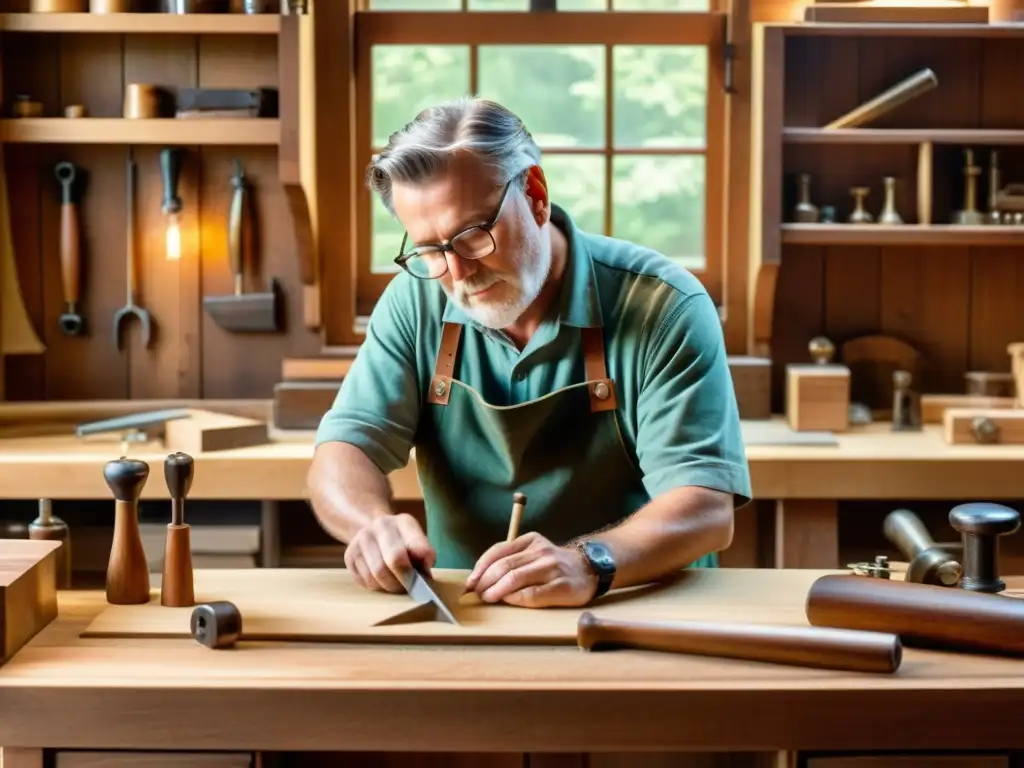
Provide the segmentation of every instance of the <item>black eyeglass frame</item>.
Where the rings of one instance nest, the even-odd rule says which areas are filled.
[[[512,178],[505,185],[494,215],[488,222],[467,227],[459,231],[446,242],[416,247],[409,251],[405,251],[405,246],[408,240],[408,232],[404,233],[398,256],[393,261],[415,278],[426,280],[438,279],[448,272],[447,256],[445,270],[435,277],[416,275],[406,264],[413,258],[419,256],[426,252],[440,252],[444,254],[451,252],[467,260],[477,260],[493,253],[496,247],[492,230],[500,218],[507,196],[516,177]],[[488,235],[491,241],[491,249],[485,253],[477,256],[465,256],[457,250],[454,244],[459,238],[475,230],[481,230]]]

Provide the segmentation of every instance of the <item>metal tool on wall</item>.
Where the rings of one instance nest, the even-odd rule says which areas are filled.
[[[160,164],[163,182],[163,197],[161,210],[167,218],[166,245],[166,256],[168,260],[179,260],[181,256],[181,239],[178,215],[182,208],[182,200],[178,194],[181,164],[181,150],[174,148],[165,148],[160,155]]]
[[[80,287],[81,265],[80,219],[76,198],[76,184],[81,180],[82,174],[80,169],[71,162],[64,161],[57,164],[55,168],[55,175],[61,186],[60,239],[60,253],[63,295],[68,310],[59,316],[59,327],[65,335],[78,336],[86,330],[84,320],[77,308]]]
[[[113,325],[114,342],[117,349],[122,349],[121,325],[130,316],[135,316],[139,321],[142,334],[142,343],[144,347],[149,347],[152,337],[152,325],[150,315],[147,310],[136,304],[135,224],[135,183],[136,163],[129,155],[126,166],[126,192],[127,216],[126,229],[127,233],[126,252],[127,267],[126,282],[127,304],[116,312]]]
[[[231,180],[234,189],[229,212],[229,257],[234,279],[234,294],[226,296],[204,297],[204,307],[219,327],[231,332],[279,332],[282,328],[281,314],[282,306],[281,289],[275,278],[270,278],[270,291],[259,293],[244,293],[245,266],[252,263],[254,230],[247,184],[240,160],[235,160],[235,172]]]

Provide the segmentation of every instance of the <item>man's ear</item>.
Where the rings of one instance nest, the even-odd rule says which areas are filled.
[[[538,165],[534,165],[528,170],[527,175],[525,193],[530,205],[531,211],[538,225],[542,226],[547,223],[550,217],[550,202],[546,178],[542,168]]]

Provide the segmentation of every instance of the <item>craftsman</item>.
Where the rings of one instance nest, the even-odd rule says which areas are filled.
[[[732,538],[734,509],[748,502],[752,492],[719,315],[702,283],[673,261],[643,246],[581,231],[567,212],[551,201],[538,147],[519,118],[494,102],[466,97],[424,111],[372,159],[368,185],[407,232],[395,249],[401,268],[375,305],[364,340],[332,406],[321,422],[308,481],[312,506],[324,530],[347,545],[344,562],[366,588],[402,592],[398,576],[414,562],[428,573],[431,567],[472,569],[466,585],[483,599],[533,607],[583,605],[610,589],[647,583],[688,566],[713,567]],[[413,447],[424,499],[427,534],[410,514],[395,514],[386,474],[405,465]],[[514,492],[527,496],[520,535],[505,543]]]

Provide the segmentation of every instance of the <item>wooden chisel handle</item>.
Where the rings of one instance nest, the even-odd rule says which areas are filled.
[[[662,651],[848,671],[892,673],[899,668],[902,657],[902,643],[897,635],[878,632],[827,630],[817,627],[778,626],[701,622],[641,622],[599,618],[588,611],[579,617],[577,633],[578,646],[586,650],[615,647]]]
[[[64,302],[70,305],[78,303],[79,293],[80,269],[81,261],[79,231],[79,216],[77,206],[74,200],[73,186],[77,175],[77,169],[71,162],[60,162],[54,170],[61,186],[60,231],[60,254]]]

